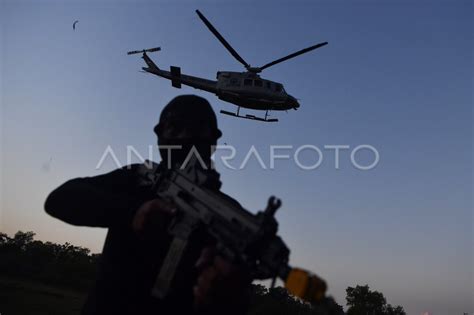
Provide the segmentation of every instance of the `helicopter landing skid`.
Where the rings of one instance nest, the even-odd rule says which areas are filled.
[[[264,118],[255,116],[253,115],[246,114],[245,116],[239,115],[239,111],[236,112],[238,113],[235,113],[223,110],[220,110],[220,113],[223,114],[240,118],[248,119],[253,120],[268,122],[278,122],[278,119],[267,118],[268,113],[267,111]]]

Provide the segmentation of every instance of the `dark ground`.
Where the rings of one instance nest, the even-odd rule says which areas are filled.
[[[0,276],[0,315],[59,315],[70,314],[72,315],[79,314],[86,297],[86,293],[64,288],[50,286],[22,279]]]

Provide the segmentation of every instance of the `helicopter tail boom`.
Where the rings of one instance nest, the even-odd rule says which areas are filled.
[[[142,57],[147,65],[150,69],[158,69],[159,71],[159,67],[151,60],[146,53],[147,52],[143,52],[143,56]]]

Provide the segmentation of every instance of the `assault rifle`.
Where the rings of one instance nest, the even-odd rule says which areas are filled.
[[[152,295],[159,298],[164,298],[172,291],[177,281],[178,267],[187,250],[189,240],[195,231],[204,229],[215,241],[218,253],[229,261],[244,264],[251,272],[252,279],[272,279],[272,287],[277,277],[284,281],[286,289],[292,294],[309,302],[317,302],[324,298],[326,289],[326,282],[310,272],[297,268],[293,268],[288,264],[290,251],[281,238],[277,235],[278,223],[275,218],[275,214],[282,202],[274,197],[270,197],[265,210],[254,214],[245,209],[236,202],[218,191],[210,188],[220,184],[218,173],[213,170],[205,170],[196,158],[192,158],[184,167],[163,169],[152,174],[153,189],[160,198],[173,201],[176,205],[178,210],[168,228],[168,232],[173,238],[169,249],[160,269],[152,291]]]

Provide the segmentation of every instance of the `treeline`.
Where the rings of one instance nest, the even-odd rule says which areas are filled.
[[[35,233],[19,231],[12,237],[0,232],[0,275],[36,281],[49,285],[56,285],[86,292],[94,282],[97,265],[100,255],[96,254],[91,254],[89,249],[72,245],[68,243],[62,244],[57,244],[50,242],[44,242],[34,239]],[[310,315],[335,315],[344,314],[342,307],[331,298],[327,298],[316,305],[310,305],[289,295],[283,287],[268,289],[261,285],[252,285],[251,301],[252,305],[249,315],[285,315],[289,314]]]
[[[77,290],[83,292],[87,292],[94,282],[96,273],[97,265],[100,255],[96,254],[91,254],[89,249],[72,245],[68,243],[60,244],[39,241],[34,239],[35,233],[19,231],[12,237],[0,232],[0,275],[22,279],[37,281],[49,285],[55,285]],[[308,304],[288,294],[285,288],[279,287],[268,289],[261,285],[252,285],[251,306],[249,315],[339,315],[344,314],[342,306],[338,305],[332,298],[328,297],[316,304]],[[365,315],[369,314],[386,315],[406,315],[402,307],[389,305],[381,292],[372,291],[366,286],[347,287],[347,315]]]
[[[277,287],[268,289],[261,285],[252,285],[252,296],[251,307],[248,315],[343,315],[345,314],[341,305],[337,304],[333,298],[327,297],[318,303],[309,304],[288,294],[287,290],[282,287]]]
[[[97,262],[100,255],[95,254],[91,254],[89,249],[72,245],[68,243],[62,244],[57,244],[50,242],[43,242],[38,240],[34,240],[35,233],[31,232],[23,232],[19,231],[12,237],[0,232],[0,275],[27,279],[49,284],[54,285],[66,286],[73,289],[82,290],[87,290],[94,281]]]

